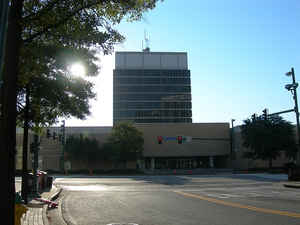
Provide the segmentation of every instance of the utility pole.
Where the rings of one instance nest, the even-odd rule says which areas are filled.
[[[0,3],[0,25],[0,88],[1,90],[3,75],[2,77],[3,70],[4,52],[6,39],[6,35],[8,16],[9,4],[9,0],[1,0]]]
[[[235,124],[233,124],[235,120],[236,119],[231,119],[231,140],[230,144],[232,145],[230,145],[231,149],[230,147],[231,153],[230,151],[231,159],[233,159],[233,148],[234,134],[233,125]]]

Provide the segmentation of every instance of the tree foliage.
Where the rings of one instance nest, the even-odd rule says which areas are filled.
[[[243,125],[241,127],[241,132],[244,146],[250,149],[245,153],[245,157],[255,159],[269,160],[269,166],[272,167],[272,160],[275,160],[280,154],[283,150],[285,152],[287,157],[295,157],[296,150],[296,143],[294,126],[290,122],[286,121],[280,116],[274,116],[265,120],[264,118],[260,117],[245,120]]]
[[[35,124],[40,125],[49,125],[57,122],[57,118],[73,116],[83,119],[90,114],[88,100],[94,98],[95,94],[92,90],[93,84],[83,79],[70,77],[69,72],[70,65],[74,63],[79,62],[85,66],[87,76],[94,76],[98,74],[99,70],[99,53],[104,54],[108,54],[112,53],[114,45],[123,41],[124,37],[113,27],[124,19],[132,21],[141,19],[143,13],[155,7],[157,0],[131,0],[127,1],[113,0],[80,0],[76,1],[70,0],[25,0],[24,3],[22,19],[21,23],[22,27],[22,41],[19,67],[18,92],[18,115],[19,121],[23,121],[24,103],[24,97],[27,87],[30,91],[30,117],[31,125]]]
[[[135,160],[141,156],[143,149],[144,140],[142,132],[140,131],[130,123],[124,122],[118,124],[113,127],[112,132],[108,140],[105,144],[103,148],[106,153],[107,157],[112,160],[118,162],[130,160]]]
[[[79,137],[77,136],[70,136],[68,137],[64,146],[64,150],[67,154],[69,156],[73,159],[85,162],[88,164],[96,161],[102,159],[102,155],[97,140],[93,138],[93,139],[80,135]]]

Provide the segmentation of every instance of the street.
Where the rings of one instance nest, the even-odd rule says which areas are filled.
[[[244,175],[213,175],[165,176],[130,176],[114,177],[104,176],[100,177],[74,176],[56,177],[55,184],[61,186],[64,190],[61,195],[62,215],[68,224],[87,225],[97,224],[102,225],[114,223],[133,223],[143,225],[217,225],[277,225],[300,224],[300,189],[283,188],[282,181],[287,179],[283,176],[263,176],[246,174]]]

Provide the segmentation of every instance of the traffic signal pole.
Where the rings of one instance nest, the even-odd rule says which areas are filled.
[[[296,123],[297,129],[297,138],[298,138],[297,142],[298,146],[297,150],[296,163],[298,165],[300,165],[300,159],[299,161],[300,154],[299,150],[300,144],[300,136],[299,119],[299,113],[297,97],[297,91],[296,89],[298,88],[294,88],[293,93],[293,97],[295,104]],[[296,86],[297,82],[296,84],[295,77],[294,68],[291,68],[292,79],[293,81],[293,85]]]
[[[68,173],[66,169],[65,171],[65,155],[64,151],[65,137],[65,120],[62,121],[61,130],[62,136],[61,140],[62,148],[62,152],[61,161],[62,171],[67,174]]]
[[[24,199],[25,204],[27,204],[28,200],[28,170],[27,166],[28,162],[28,141],[29,121],[29,97],[30,93],[29,92],[29,88],[30,87],[26,86],[26,103],[24,113],[24,124],[23,128],[24,130],[23,137],[23,141],[22,160],[22,188],[21,192],[23,201]]]
[[[300,133],[299,116],[299,112],[297,96],[297,90],[298,84],[295,79],[295,74],[293,66],[291,69],[292,70],[285,74],[288,76],[292,76],[292,79],[293,83],[291,84],[286,85],[285,88],[292,93],[294,101],[294,109],[287,110],[275,113],[269,114],[268,116],[278,115],[280,114],[292,112],[294,111],[296,115],[296,128],[297,142],[296,140],[297,145],[296,162],[297,165],[300,165],[300,150],[299,152],[300,144]]]

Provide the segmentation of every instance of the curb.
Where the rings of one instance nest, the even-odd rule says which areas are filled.
[[[43,209],[42,213],[43,221],[44,225],[49,225],[48,216],[47,218],[47,214],[49,207],[48,209],[48,205],[43,205]],[[48,199],[51,201],[55,201],[59,196],[62,191],[62,188],[57,188],[55,185],[55,188],[59,191],[57,191]]]
[[[54,201],[58,198],[63,189],[59,187],[58,189],[57,187],[55,188],[59,190],[51,196],[49,200]]]
[[[59,212],[59,217],[60,217],[62,222],[60,223],[66,225],[70,225],[70,223],[67,223],[67,222],[64,216],[63,215],[62,209],[63,211],[62,207],[63,203],[61,198],[59,201],[59,205],[58,206],[59,211],[58,214]]]

